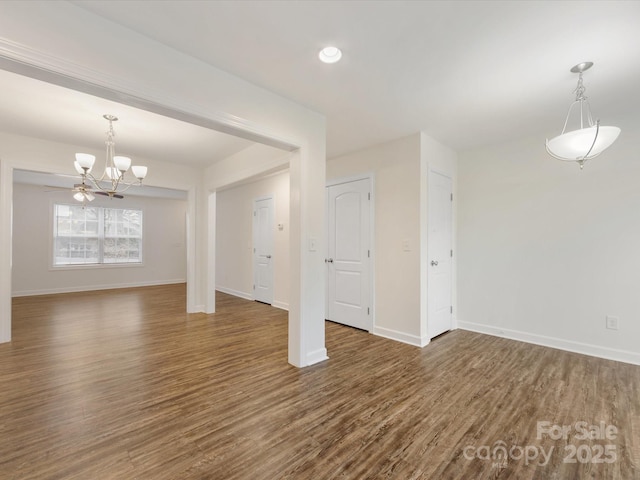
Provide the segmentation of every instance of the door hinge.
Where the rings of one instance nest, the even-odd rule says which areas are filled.
[[[253,290],[255,290],[255,283],[253,286]]]
[[[450,306],[450,311],[451,315],[453,312],[453,308],[454,307]]]
[[[253,253],[256,253],[256,248],[253,248]]]
[[[371,200],[371,194],[372,193],[368,192],[368,200]]]
[[[367,254],[368,252],[368,258],[370,258],[370,250],[368,250]]]
[[[368,316],[370,313],[370,309],[368,306],[367,311]]]
[[[451,193],[450,198],[452,202],[453,200],[453,193]]]
[[[453,257],[453,250],[450,251],[450,256]]]

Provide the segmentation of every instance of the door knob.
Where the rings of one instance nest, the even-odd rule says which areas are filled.
[[[325,259],[325,263],[333,263],[334,260],[331,258],[327,259]]]
[[[266,258],[269,259],[273,256],[270,255],[266,255]]]
[[[429,263],[431,263],[431,266],[437,266],[438,264],[438,262],[434,260],[433,260]]]

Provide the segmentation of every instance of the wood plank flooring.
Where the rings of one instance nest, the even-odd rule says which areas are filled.
[[[329,361],[301,370],[287,364],[286,311],[218,293],[216,315],[184,314],[184,284],[98,292],[16,298],[13,305],[13,343],[0,345],[0,479],[55,479],[222,479],[226,480],[323,479],[640,479],[640,367],[463,331],[450,332],[421,349],[327,322]],[[575,422],[616,426],[614,439],[581,439]],[[565,438],[552,438],[552,425],[571,427]],[[538,422],[548,422],[548,429],[538,435]],[[549,454],[545,464],[540,448]]]

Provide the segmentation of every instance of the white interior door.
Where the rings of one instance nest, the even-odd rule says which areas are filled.
[[[253,255],[254,277],[254,299],[271,305],[273,301],[273,246],[274,224],[274,202],[273,197],[262,197],[254,200],[253,234],[254,242]]]
[[[327,187],[328,250],[326,259],[327,271],[327,319],[368,331],[372,331],[370,269],[370,179],[364,179]]]
[[[430,169],[429,175],[428,196],[428,313],[428,327],[429,337],[432,338],[451,329],[452,325],[452,187],[451,178]]]

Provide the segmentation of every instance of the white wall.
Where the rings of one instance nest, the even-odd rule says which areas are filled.
[[[120,200],[113,200],[97,197],[91,205],[125,208],[135,208],[143,210],[143,266],[130,266],[88,267],[55,269],[51,268],[52,260],[52,210],[54,202],[75,204],[69,193],[61,190],[50,192],[44,187],[14,183],[14,189],[12,295],[16,296],[66,292],[185,282],[186,278],[186,261],[185,232],[186,201],[181,200],[128,196]]]
[[[420,344],[420,134],[414,135],[350,154],[330,159],[327,164],[327,179],[333,179],[365,173],[373,173],[375,177],[374,204],[375,212],[375,235],[374,239],[375,281],[374,333],[415,344]],[[410,251],[403,251],[404,240],[409,242]]]
[[[274,174],[251,183],[217,192],[216,236],[216,288],[221,291],[249,299],[253,298],[253,200],[262,196],[273,195],[275,208],[274,215],[274,249],[273,256],[274,280],[274,306],[287,309],[289,304],[289,279],[290,275],[289,248],[289,172],[284,172]],[[277,228],[277,224],[283,224],[283,231]]]
[[[545,153],[543,137],[529,138],[507,144],[465,152],[460,155],[459,174],[459,272],[458,322],[460,327],[640,364],[640,213],[640,137],[631,129],[624,129],[618,142],[599,157],[586,164],[582,172],[577,165],[554,160]],[[618,332],[604,328],[606,315],[619,316],[620,324]]]

